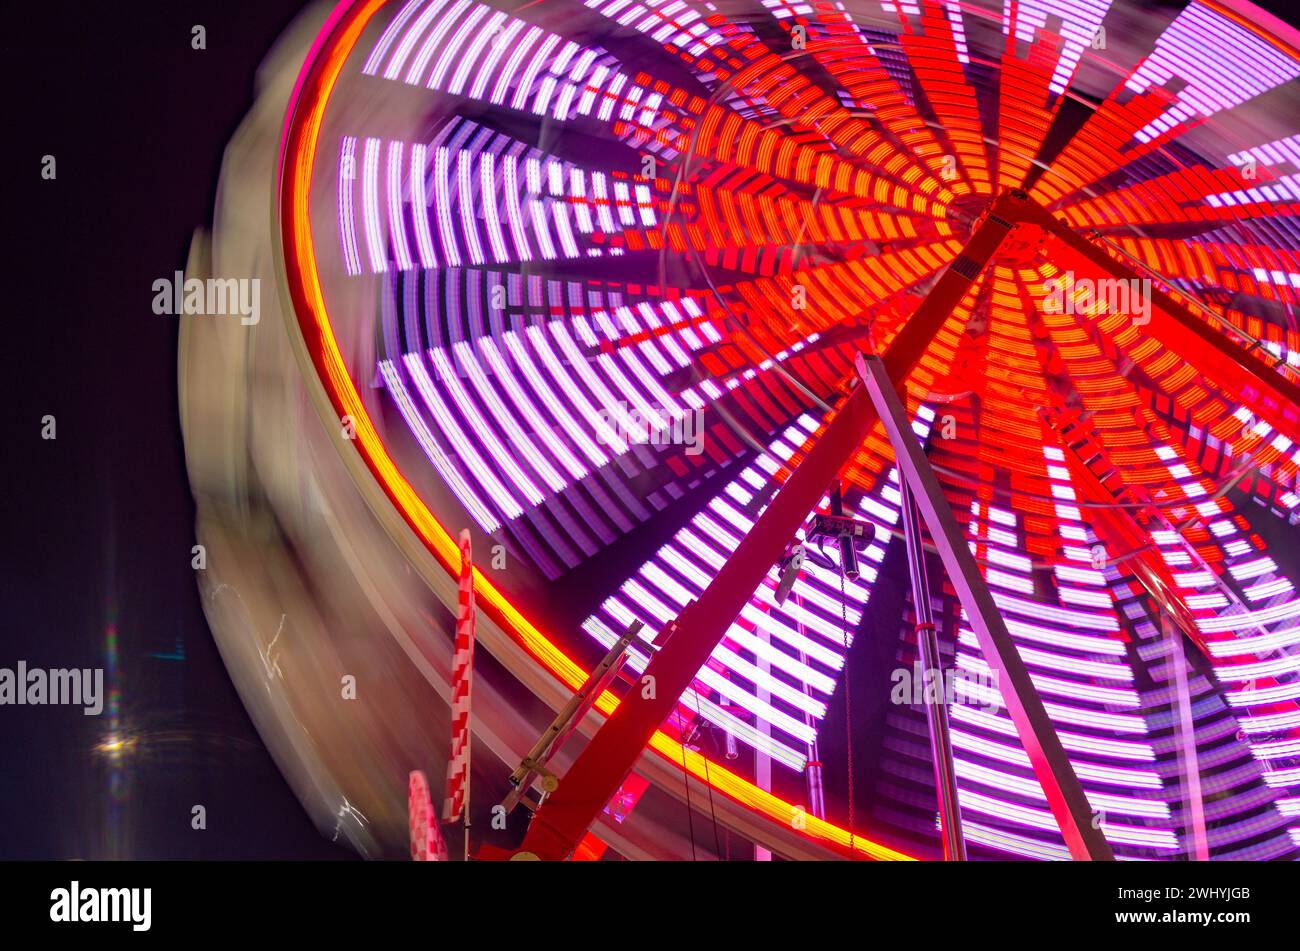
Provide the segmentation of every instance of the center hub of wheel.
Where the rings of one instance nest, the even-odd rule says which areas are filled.
[[[1044,261],[1044,244],[1046,236],[1041,228],[1025,224],[1017,224],[1010,231],[990,263],[1013,267],[1031,267]],[[958,235],[964,240],[968,240],[998,199],[985,194],[972,194],[958,197],[948,205],[948,222],[959,229]]]

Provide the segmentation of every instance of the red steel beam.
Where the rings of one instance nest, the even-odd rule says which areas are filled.
[[[1201,375],[1236,398],[1294,443],[1300,443],[1300,385],[1285,377],[1253,351],[1237,345],[1164,292],[1152,286],[1150,316],[1144,332],[1199,371]],[[1069,228],[1044,207],[1032,201],[1025,203],[1021,220],[1039,225],[1060,243],[1050,246],[1049,255],[1058,266],[1095,280],[1100,277],[1124,280],[1141,279],[1142,275]]]
[[[671,714],[681,696],[835,477],[865,439],[878,417],[873,403],[861,385],[852,390],[827,428],[699,598],[682,612],[668,641],[653,655],[642,676],[572,764],[556,791],[549,795],[535,815],[518,852],[523,857],[560,861],[571,855],[585,833],[634,766],[658,726]],[[960,255],[948,267],[882,357],[891,381],[900,388],[934,337],[1003,242],[1029,201],[1022,192],[1001,195],[981,222]]]

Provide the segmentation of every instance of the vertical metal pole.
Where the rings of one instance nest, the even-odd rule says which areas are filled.
[[[825,808],[822,769],[815,733],[809,744],[809,761],[806,769],[809,806],[809,812],[818,819],[825,819]],[[809,726],[815,728],[817,724],[811,714],[805,713],[804,720]],[[794,593],[795,602],[801,613],[803,609],[803,600],[800,594]],[[804,636],[804,625],[801,616],[797,618],[800,637]],[[799,656],[801,664],[808,665],[808,656],[801,650]],[[803,688],[806,695],[813,696],[813,690],[805,683]]]
[[[467,863],[470,859],[470,801],[471,778],[470,771],[470,751],[467,746],[466,755],[465,799],[462,813],[463,821],[464,844],[463,859]]]
[[[948,861],[963,861],[967,858],[961,820],[953,751],[948,720],[946,690],[941,691],[938,702],[933,702],[928,691],[923,689],[922,694],[928,722],[944,859]],[[931,607],[919,516],[913,495],[906,478],[900,477],[901,497],[905,540],[915,609],[917,642],[922,666],[923,685],[928,685],[935,677],[940,684],[944,683],[936,631]]]

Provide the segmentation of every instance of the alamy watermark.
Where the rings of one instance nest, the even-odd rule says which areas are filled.
[[[46,669],[27,666],[26,661],[18,661],[16,668],[0,668],[0,705],[81,705],[85,716],[98,716],[103,710],[103,669]]]
[[[1093,315],[1103,304],[1106,312],[1131,315],[1134,324],[1140,326],[1149,323],[1151,307],[1151,279],[1127,279],[1107,278],[1098,280],[1087,278],[1076,278],[1073,271],[1067,271],[1058,277],[1045,281],[1044,288],[1047,295],[1043,305],[1045,313],[1074,315],[1078,314]]]
[[[242,325],[256,325],[260,319],[260,278],[185,278],[183,272],[176,271],[173,278],[160,278],[154,281],[152,287],[155,294],[152,304],[153,312],[159,315],[188,316],[239,316]]]
[[[147,887],[119,888],[103,888],[83,887],[79,881],[73,880],[68,888],[56,888],[51,893],[50,921],[57,923],[130,923],[134,931],[141,932],[150,930],[152,889]]]
[[[899,667],[892,671],[890,699],[893,704],[919,706],[938,704],[949,706],[960,704],[980,707],[986,712],[996,712],[1000,707],[1000,694],[998,690],[996,672],[990,670],[986,673],[956,668],[926,671],[918,660],[910,667]]]
[[[684,445],[686,455],[695,456],[703,453],[704,423],[704,409],[700,408],[678,414],[652,409],[648,415],[623,401],[598,410],[598,415],[613,434],[627,444]]]

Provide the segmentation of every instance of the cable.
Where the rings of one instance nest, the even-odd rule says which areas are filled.
[[[686,726],[684,718],[679,709],[677,714],[682,738],[681,746],[682,752],[682,761],[688,824],[688,832],[690,840],[692,861],[697,861],[696,846],[693,825],[693,813],[691,805],[689,782],[689,773],[686,761],[686,747],[687,743]]]
[[[718,831],[718,823],[714,804],[713,789],[708,770],[709,758],[704,756],[704,777],[707,789],[710,813],[715,841],[715,854],[721,860],[722,852]],[[703,720],[700,708],[700,702],[697,689],[692,681],[691,688],[692,692],[695,697],[697,717]]]

